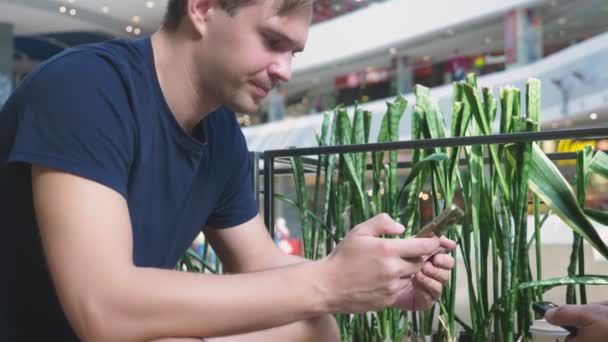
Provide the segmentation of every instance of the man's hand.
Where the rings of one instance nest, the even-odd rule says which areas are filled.
[[[393,220],[386,214],[381,214],[355,227],[344,239],[329,256],[322,260],[324,267],[321,278],[330,313],[354,313],[379,310],[396,304],[399,299],[403,297],[403,292],[410,284],[411,278],[421,270],[424,264],[422,258],[440,247],[440,240],[436,238],[384,239],[379,237],[383,234],[396,235],[404,232],[404,227]],[[436,283],[428,280],[444,276],[429,261],[427,278],[420,278],[412,294],[426,291],[435,295]],[[442,270],[451,268],[445,256],[438,256],[432,259],[435,265],[440,265]],[[453,243],[445,241],[441,245],[450,249]]]
[[[568,341],[586,342],[599,341],[605,340],[608,335],[608,303],[602,304],[572,305],[563,305],[553,309],[548,310],[545,314],[545,319],[551,324],[563,326],[567,325],[579,327],[577,335],[568,339]]]
[[[427,309],[433,306],[436,301],[441,295],[444,285],[449,281],[450,271],[454,267],[455,261],[449,254],[437,254],[425,261],[421,271],[414,275],[409,286],[402,290],[397,300],[393,306],[402,310],[407,310],[411,311]],[[440,238],[440,246],[447,251],[453,251],[456,247],[456,243],[444,237]]]

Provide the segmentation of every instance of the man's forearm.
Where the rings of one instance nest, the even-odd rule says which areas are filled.
[[[113,339],[128,340],[147,340],[166,337],[217,336],[228,335],[264,329],[318,316],[326,312],[323,290],[315,277],[322,265],[318,262],[307,262],[299,264],[255,273],[219,276],[215,275],[185,273],[155,269],[138,268],[133,271],[121,285],[117,285],[113,295],[101,306],[107,328],[117,334]],[[296,263],[306,259],[285,258]]]

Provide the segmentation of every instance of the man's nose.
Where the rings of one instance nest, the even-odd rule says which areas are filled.
[[[286,52],[277,55],[275,59],[268,69],[269,74],[272,78],[277,80],[281,82],[287,82],[291,79],[292,67],[292,56],[291,52]]]

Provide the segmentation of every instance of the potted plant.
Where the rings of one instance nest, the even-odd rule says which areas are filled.
[[[590,173],[608,178],[608,155],[588,147],[577,153],[576,193],[535,141],[515,141],[501,145],[432,144],[436,139],[491,135],[494,122],[499,123],[501,135],[539,132],[540,112],[540,81],[532,79],[527,82],[524,113],[519,89],[503,87],[497,100],[486,87],[478,91],[475,76],[469,75],[466,82],[455,82],[451,126],[447,127],[438,105],[429,95],[429,89],[415,86],[416,101],[411,114],[413,140],[425,139],[429,146],[441,145],[446,147],[418,147],[410,151],[409,174],[400,182],[399,152],[394,149],[385,151],[320,154],[314,163],[314,185],[310,190],[306,185],[305,165],[311,161],[298,157],[290,157],[296,189],[295,199],[276,193],[275,198],[298,208],[306,258],[317,259],[329,253],[351,227],[381,212],[387,212],[407,226],[402,238],[415,234],[421,227],[421,195],[427,194],[432,200],[431,208],[434,213],[457,201],[468,214],[460,228],[451,230],[451,238],[459,242],[459,253],[464,263],[464,270],[453,269],[451,280],[436,308],[422,312],[407,313],[392,309],[357,315],[337,315],[344,341],[399,341],[409,337],[413,341],[435,334],[441,340],[457,340],[459,327],[461,339],[507,341],[531,338],[530,327],[535,317],[531,310],[532,301],[542,299],[544,291],[559,285],[570,285],[568,300],[573,303],[576,293],[574,285],[580,285],[579,294],[582,302],[586,302],[584,285],[608,284],[608,276],[584,275],[582,248],[583,239],[608,259],[608,248],[599,237],[589,219],[608,225],[608,214],[584,208],[585,193]],[[550,213],[557,215],[571,228],[575,237],[570,265],[561,279],[542,279],[540,229]],[[363,144],[369,143],[372,113],[355,107],[351,117],[344,107],[338,107],[332,115],[326,112],[317,140],[320,146]],[[406,98],[399,96],[388,106],[379,131],[378,143],[398,141],[400,123],[407,106]],[[456,280],[465,276],[469,303],[471,323],[466,323],[455,314]],[[532,249],[536,255],[536,273],[532,274],[528,253]],[[534,214],[534,226],[528,227],[528,210]],[[533,230],[532,239],[528,240],[528,230]]]

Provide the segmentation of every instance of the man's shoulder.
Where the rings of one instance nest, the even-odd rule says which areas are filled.
[[[105,81],[111,82],[120,79],[130,78],[133,73],[142,69],[142,61],[145,57],[143,51],[133,42],[123,39],[118,39],[99,43],[87,44],[68,49],[49,59],[36,68],[22,83],[26,85],[33,83],[43,83],[46,87],[48,82],[55,82],[60,81],[65,85],[69,85],[69,82],[85,81],[89,83],[103,85]]]

